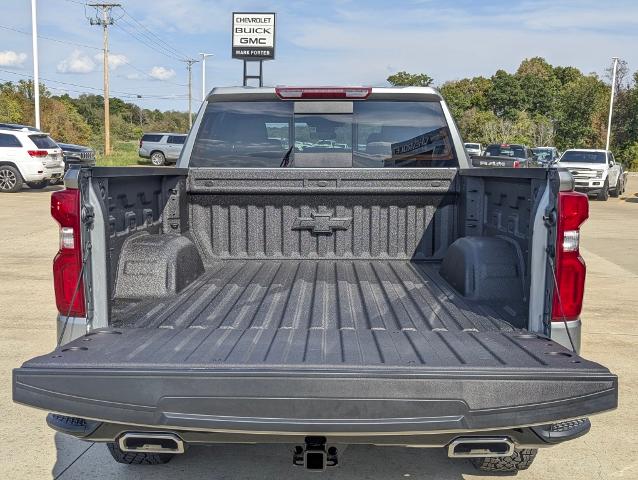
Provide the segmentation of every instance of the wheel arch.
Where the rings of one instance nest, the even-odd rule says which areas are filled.
[[[24,177],[18,165],[14,162],[4,160],[0,160],[0,167],[5,166],[10,166],[16,169],[20,176],[23,182],[25,181]]]

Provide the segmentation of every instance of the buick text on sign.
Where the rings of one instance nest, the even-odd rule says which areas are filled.
[[[232,57],[246,59],[261,59],[263,60],[274,59],[275,45],[275,13],[249,13],[233,12],[232,50]]]

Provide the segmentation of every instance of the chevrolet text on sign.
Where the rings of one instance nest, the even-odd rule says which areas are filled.
[[[243,59],[259,59],[263,60],[274,59],[275,43],[275,13],[249,13],[233,12],[233,19],[232,44],[232,57]]]

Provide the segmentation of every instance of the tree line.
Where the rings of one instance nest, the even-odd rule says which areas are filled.
[[[514,74],[499,69],[490,78],[481,76],[445,82],[437,87],[447,102],[465,141],[488,143],[522,143],[531,146],[555,146],[561,150],[569,148],[605,148],[611,83],[593,73],[585,74],[572,66],[553,66],[540,56],[523,60]],[[611,144],[615,157],[629,167],[638,168],[638,71],[631,76],[626,62],[620,60],[617,74]],[[388,82],[397,86],[431,86],[434,81],[428,74],[400,72],[387,78]]]
[[[594,73],[585,74],[572,66],[553,66],[540,56],[522,61],[513,74],[499,68],[490,78],[481,76],[444,82],[438,88],[448,103],[465,141],[488,143],[502,142],[523,143],[532,146],[555,146],[562,150],[568,148],[604,148],[611,86],[607,78],[603,79]],[[103,99],[102,95],[82,94],[77,97],[53,94],[41,84],[41,127],[60,142],[87,144],[100,150],[103,143]],[[611,147],[616,157],[629,167],[638,169],[638,72],[630,73],[626,62],[620,61],[617,75]],[[138,140],[144,131],[165,131],[188,132],[188,114],[184,112],[143,109],[138,105],[113,97],[110,102],[111,114],[111,134],[114,141]],[[34,124],[33,82],[22,81],[0,83],[0,122]],[[387,79],[391,85],[430,86],[435,81],[425,73],[398,72]]]
[[[104,96],[91,94],[82,94],[74,98],[67,94],[53,95],[42,83],[40,88],[41,108],[41,128],[50,134],[56,141],[86,145],[90,145],[100,152],[103,148],[104,122]],[[188,116],[186,112],[144,109],[139,106],[117,98],[110,98],[110,123],[112,142],[138,140],[145,131],[164,131],[182,133],[188,132]],[[0,82],[0,122],[34,125],[33,81]]]

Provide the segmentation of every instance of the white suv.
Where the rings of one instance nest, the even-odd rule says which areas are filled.
[[[64,162],[61,148],[45,133],[37,132],[25,128],[20,130],[6,129],[0,129],[0,192],[15,192],[20,190],[25,182],[31,188],[40,189],[48,185],[52,179],[62,178],[64,171]]]

